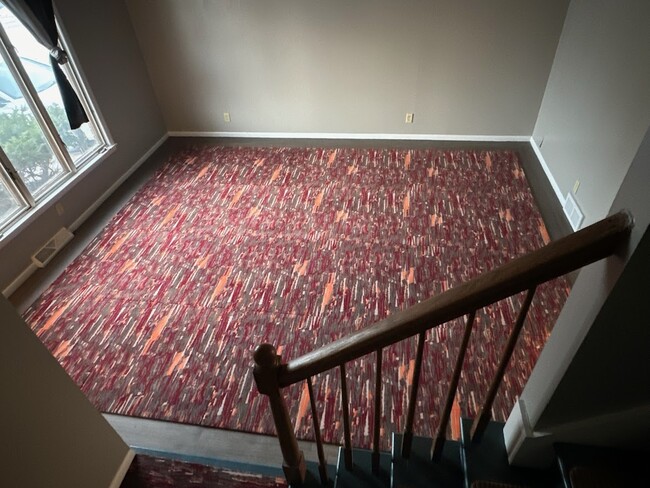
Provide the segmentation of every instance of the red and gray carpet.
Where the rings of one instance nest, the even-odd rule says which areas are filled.
[[[549,239],[516,154],[508,151],[320,149],[199,147],[174,155],[136,195],[26,313],[28,322],[96,407],[105,412],[264,433],[274,433],[265,397],[258,395],[252,379],[252,350],[263,341],[275,344],[286,360],[350,333],[543,245]],[[480,405],[522,298],[514,297],[479,313],[459,391],[456,411],[471,416]],[[540,287],[494,408],[495,419],[505,419],[520,392],[566,298],[569,283],[562,279]],[[462,332],[460,320],[429,332],[415,431],[428,436],[436,424]],[[401,430],[416,351],[414,338],[384,350],[384,433]],[[373,370],[375,358],[373,354],[348,365],[353,421],[353,443],[369,446],[373,408]],[[315,378],[325,441],[339,442],[341,438],[337,370]],[[312,438],[306,386],[295,385],[285,391],[300,438]]]
[[[119,488],[197,488],[223,487],[234,488],[286,488],[287,484],[283,477],[276,477],[227,469],[139,454],[134,459],[122,483]]]

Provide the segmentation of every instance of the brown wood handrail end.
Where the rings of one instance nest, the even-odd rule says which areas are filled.
[[[279,388],[278,383],[278,372],[282,358],[278,355],[274,346],[267,343],[256,346],[254,353],[255,368],[253,372],[256,385],[260,393],[268,396],[275,390]]]
[[[254,370],[254,378],[259,392],[268,397],[276,431],[283,457],[283,470],[290,486],[299,486],[304,482],[306,474],[306,467],[303,453],[299,448],[289,416],[289,412],[279,386],[278,377],[281,367],[281,358],[272,344],[261,344],[255,349],[254,356],[255,365]]]

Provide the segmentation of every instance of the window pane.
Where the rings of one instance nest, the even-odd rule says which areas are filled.
[[[15,211],[21,208],[21,206],[16,200],[12,194],[9,190],[5,185],[5,182],[0,179],[0,224],[4,223]]]
[[[49,115],[67,147],[73,161],[78,161],[99,145],[99,139],[91,123],[87,123],[75,130],[71,130],[68,123],[60,93],[50,65],[48,50],[37,42],[27,30],[4,5],[0,4],[0,20],[11,42],[14,46],[27,73]],[[20,91],[11,93],[5,92],[5,75],[0,71],[0,97],[8,96],[14,99],[9,105],[25,103]]]
[[[40,127],[30,109],[22,99],[23,103],[7,103],[0,107],[0,144],[28,189],[34,194],[55,177],[63,172],[63,168],[56,159]],[[12,77],[2,78],[2,86],[10,91],[18,89],[17,85]],[[9,72],[6,63],[0,57],[0,73]]]

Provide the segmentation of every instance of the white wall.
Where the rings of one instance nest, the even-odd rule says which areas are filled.
[[[535,123],[569,0],[402,0],[331,0],[326,2],[311,0],[127,0],[132,19],[169,131],[220,131],[441,134],[476,135],[531,135]],[[405,112],[415,112],[415,124],[404,123]],[[232,123],[224,123],[223,112],[231,113]]]
[[[650,244],[650,134],[648,129],[611,206],[610,213],[626,209],[631,212],[635,224],[629,239],[617,254],[588,266],[581,271],[566,303],[519,399],[525,406],[525,416],[515,407],[506,424],[505,437],[510,456],[517,464],[536,465],[552,459],[553,453],[552,443],[558,441],[618,446],[641,440],[647,447],[647,429],[650,423],[650,356],[646,351],[650,335],[646,313]]]
[[[573,0],[569,8],[561,38],[534,132],[535,140],[544,139],[541,151],[564,196],[571,190],[576,180],[582,182],[575,197],[585,213],[585,225],[592,223],[606,215],[650,122],[650,2],[646,0]]]
[[[4,297],[0,295],[0,385],[2,395],[0,406],[0,461],[2,486],[34,488],[40,487],[57,488],[108,488],[122,467],[127,467],[132,454],[128,447],[94,407],[89,402],[45,347]]]

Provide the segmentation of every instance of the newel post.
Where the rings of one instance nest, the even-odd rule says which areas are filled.
[[[283,470],[289,485],[300,485],[305,481],[306,469],[303,452],[299,449],[287,408],[278,383],[278,375],[281,364],[281,357],[276,353],[276,349],[270,344],[261,344],[255,349],[254,356],[255,365],[254,370],[254,378],[259,392],[268,397],[283,457]]]

